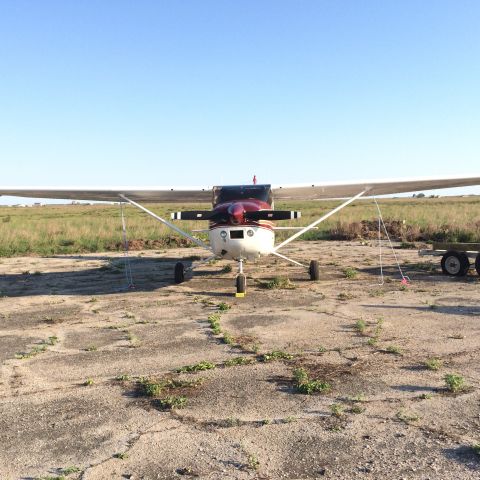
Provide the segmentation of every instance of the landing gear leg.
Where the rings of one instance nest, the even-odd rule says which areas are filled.
[[[243,259],[239,259],[239,270],[236,279],[236,297],[244,297],[246,292],[246,277],[244,273],[243,272]]]

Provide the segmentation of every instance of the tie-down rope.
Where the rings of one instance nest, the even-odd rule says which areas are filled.
[[[385,224],[380,208],[377,201],[376,197],[373,197],[377,209],[378,215],[378,241],[379,247],[380,269],[381,281],[380,285],[384,285],[384,275],[383,270],[382,251],[381,226],[382,226],[389,243],[397,265],[400,274],[402,278],[401,282],[403,285],[407,285],[410,283],[410,279],[408,276],[404,275],[390,237]]]
[[[135,287],[133,280],[131,265],[129,254],[129,245],[127,236],[126,223],[124,208],[124,203],[120,202],[121,217],[122,223],[122,230],[124,253],[124,267],[126,279],[126,289],[134,289]]]

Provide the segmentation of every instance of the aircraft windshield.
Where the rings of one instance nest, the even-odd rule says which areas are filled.
[[[215,206],[222,203],[238,200],[255,199],[265,202],[271,205],[272,199],[271,189],[270,185],[250,185],[246,186],[230,186],[214,187],[213,194],[213,205]]]

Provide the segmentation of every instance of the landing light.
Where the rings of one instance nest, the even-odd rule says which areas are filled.
[[[254,231],[250,229],[248,231],[247,229],[247,234],[250,238],[251,237],[254,235]]]
[[[221,238],[224,239],[227,237],[227,232],[224,230],[223,229],[220,233]]]

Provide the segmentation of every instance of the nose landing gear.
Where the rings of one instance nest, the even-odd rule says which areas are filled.
[[[236,295],[234,295],[238,298],[241,298],[245,296],[246,292],[246,277],[244,273],[243,272],[243,259],[239,259],[239,269],[238,273],[236,277]]]

